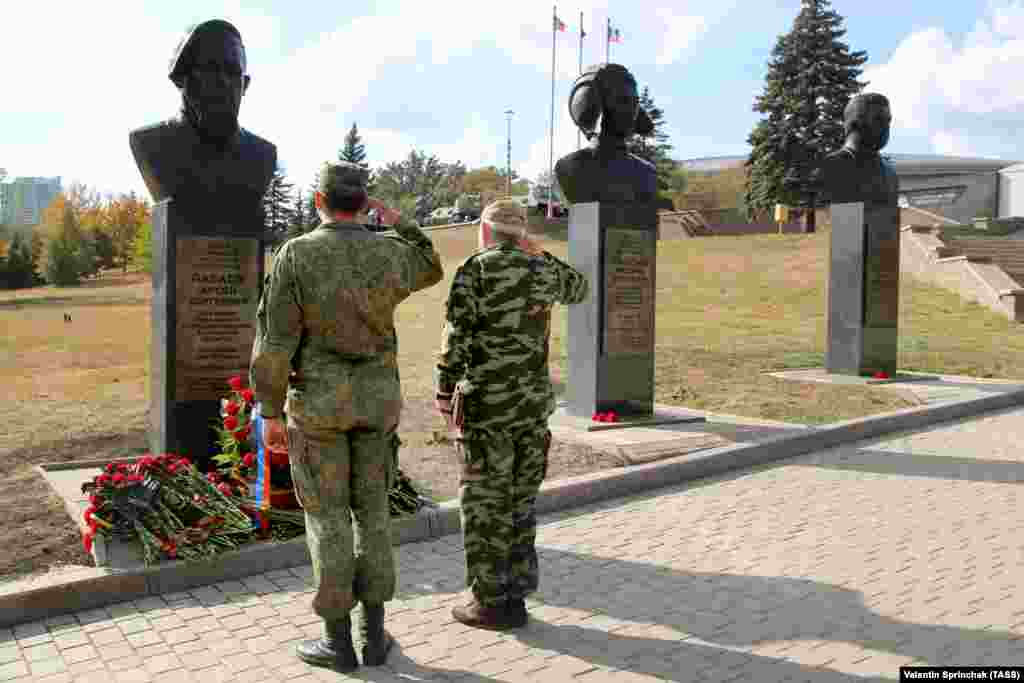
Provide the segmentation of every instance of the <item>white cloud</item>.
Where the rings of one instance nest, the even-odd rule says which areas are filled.
[[[704,17],[678,14],[674,10],[667,8],[658,8],[652,13],[658,17],[664,28],[659,53],[655,63],[660,66],[670,65],[680,59],[696,40],[704,34],[708,26]]]
[[[935,153],[966,155],[979,154],[973,141],[992,137],[987,125],[993,116],[1003,117],[1024,111],[1024,91],[1015,86],[1024,67],[1024,4],[1019,1],[1000,5],[990,4],[987,15],[979,21],[958,47],[943,28],[931,27],[913,33],[903,40],[886,63],[866,67],[863,78],[871,82],[866,90],[886,94],[891,100],[894,122],[893,140],[898,140],[900,129],[929,136]]]

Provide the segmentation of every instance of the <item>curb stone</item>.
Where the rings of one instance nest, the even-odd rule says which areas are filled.
[[[537,500],[537,513],[549,513],[651,490],[846,444],[978,415],[1024,404],[1024,388],[983,397],[903,409],[883,414],[836,423],[754,443],[719,447],[624,469],[608,470],[544,484]],[[175,592],[273,570],[305,565],[310,562],[304,536],[284,542],[255,544],[195,564],[177,561],[139,570],[120,571],[89,567],[69,580],[28,579],[0,585],[0,628],[167,592]],[[396,544],[428,541],[460,531],[458,501],[448,501],[435,508],[425,508],[415,515],[393,520],[393,537]]]

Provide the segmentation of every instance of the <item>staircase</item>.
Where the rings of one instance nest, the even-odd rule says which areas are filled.
[[[976,262],[982,262],[986,260],[997,265],[1012,279],[1019,285],[1024,284],[1024,244],[1021,240],[1001,238],[958,238],[952,239],[944,238],[940,233],[939,238],[943,240],[949,249],[948,256],[963,255]]]
[[[659,239],[671,239],[681,237],[696,237],[709,236],[713,234],[707,222],[699,211],[693,209],[678,211],[659,211],[658,216]]]
[[[952,232],[956,229],[951,226],[945,229],[938,224],[930,225],[908,225],[901,228],[901,270],[920,279],[953,291],[966,300],[976,302],[1015,321],[1024,322],[1024,247],[1024,240],[980,237],[944,236],[944,232]]]

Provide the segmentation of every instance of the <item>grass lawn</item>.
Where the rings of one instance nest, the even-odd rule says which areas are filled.
[[[0,431],[0,517],[10,522],[0,527],[0,548],[38,546],[38,556],[0,558],[0,576],[28,571],[59,561],[86,563],[74,529],[31,466],[40,463],[117,455],[145,446],[150,328],[149,279],[146,275],[110,273],[81,287],[0,291],[0,382],[6,387],[0,399],[5,428]],[[909,406],[909,400],[882,388],[786,382],[765,375],[767,371],[824,364],[828,232],[811,235],[768,235],[690,239],[659,243],[656,346],[656,401],[698,409],[809,424],[827,423]],[[476,249],[476,229],[472,227],[430,233],[446,262],[445,282],[409,299],[398,309],[399,359],[406,403],[401,432],[403,468],[436,499],[451,497],[457,485],[457,467],[432,407],[432,369],[441,339],[444,301],[457,264]],[[1024,336],[1019,325],[951,293],[904,277],[901,287],[900,369],[1024,379]],[[566,310],[557,308],[552,331],[552,374],[564,384]],[[565,476],[607,466],[592,458],[557,469],[553,476]],[[545,247],[560,257],[566,256],[565,227],[553,229]],[[71,312],[74,322],[64,323],[63,312]]]

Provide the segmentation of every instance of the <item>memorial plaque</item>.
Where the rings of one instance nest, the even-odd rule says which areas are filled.
[[[590,202],[573,205],[570,213],[568,261],[588,278],[591,294],[585,301],[568,307],[569,381],[567,388],[567,408],[569,414],[589,418],[595,412],[613,410],[624,416],[651,415],[653,410],[654,384],[654,303],[656,280],[656,251],[657,217],[655,204]]]
[[[633,229],[608,228],[605,235],[604,268],[604,352],[609,355],[650,354],[653,348],[654,334],[654,288],[653,275],[655,244],[649,231]]]
[[[174,401],[218,400],[223,397],[228,379],[236,375],[247,376],[251,351],[255,337],[255,322],[259,293],[259,241],[255,239],[226,239],[207,237],[180,237],[176,245],[176,301],[177,305],[176,336],[177,345]]]

